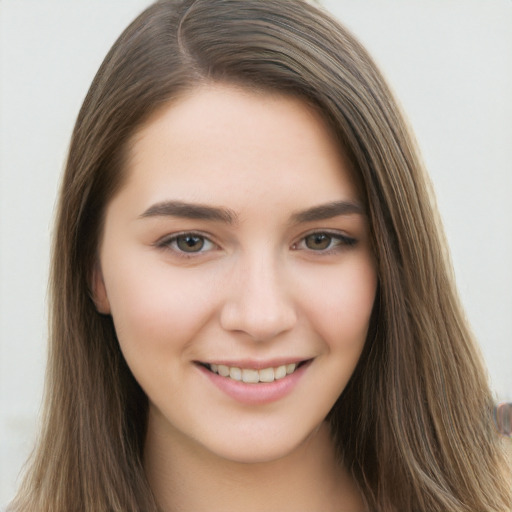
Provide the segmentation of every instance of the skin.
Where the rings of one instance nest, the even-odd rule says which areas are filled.
[[[346,471],[336,463],[329,429],[324,420],[352,374],[363,348],[378,281],[369,240],[367,220],[347,161],[322,118],[302,101],[290,97],[251,92],[220,84],[200,87],[160,110],[138,132],[131,147],[125,185],[108,205],[93,286],[98,311],[113,317],[121,349],[132,372],[148,396],[150,404],[145,460],[148,478],[162,510],[198,511],[205,510],[356,511],[364,510],[361,498]],[[242,403],[212,383],[210,372],[198,363],[241,361],[252,365],[280,360],[309,361],[289,393],[279,399],[253,404]],[[176,202],[223,209],[216,217],[188,218],[191,209],[176,208]],[[349,206],[319,215],[316,206],[342,202]],[[188,239],[175,236],[193,232]]]

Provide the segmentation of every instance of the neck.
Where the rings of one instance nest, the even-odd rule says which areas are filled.
[[[230,461],[219,457],[187,439],[171,440],[153,430],[150,420],[145,449],[145,468],[150,485],[162,511],[169,512],[178,510],[184,512],[218,512],[276,510],[283,512],[305,510],[309,512],[359,512],[364,510],[363,501],[351,477],[335,460],[333,445],[328,425],[324,424],[295,450],[281,459],[250,464]]]

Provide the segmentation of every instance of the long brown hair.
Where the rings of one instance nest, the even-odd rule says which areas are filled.
[[[329,415],[340,459],[352,473],[371,511],[478,512],[511,509],[510,471],[492,421],[492,399],[484,368],[456,294],[445,244],[427,180],[408,129],[389,90],[371,58],[355,38],[327,14],[301,0],[167,0],[150,6],[127,28],[109,52],[92,83],[76,122],[60,195],[54,240],[51,279],[51,330],[42,432],[18,495],[12,506],[18,512],[149,512],[158,510],[141,465],[147,415],[147,399],[128,369],[119,348],[111,317],[99,315],[89,293],[90,275],[95,262],[106,204],[123,184],[123,167],[133,136],[152,113],[200,83],[219,82],[294,95],[315,106],[332,127],[352,161],[366,203],[379,278],[379,288],[365,349],[352,378]]]

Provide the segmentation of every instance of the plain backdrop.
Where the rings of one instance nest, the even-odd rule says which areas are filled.
[[[512,400],[512,0],[327,0],[323,3],[363,41],[376,59],[398,97],[414,129],[434,184],[450,245],[459,289],[470,321],[480,341],[498,400]],[[34,442],[43,383],[46,341],[46,294],[49,245],[56,193],[74,120],[95,72],[111,44],[130,20],[151,2],[146,0],[0,0],[0,359],[0,505],[14,494],[17,475]]]

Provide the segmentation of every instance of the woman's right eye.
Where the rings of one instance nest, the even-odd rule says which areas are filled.
[[[215,249],[216,245],[205,236],[197,233],[182,233],[167,237],[158,242],[157,246],[170,249],[178,253],[185,255],[190,255],[204,253]]]

